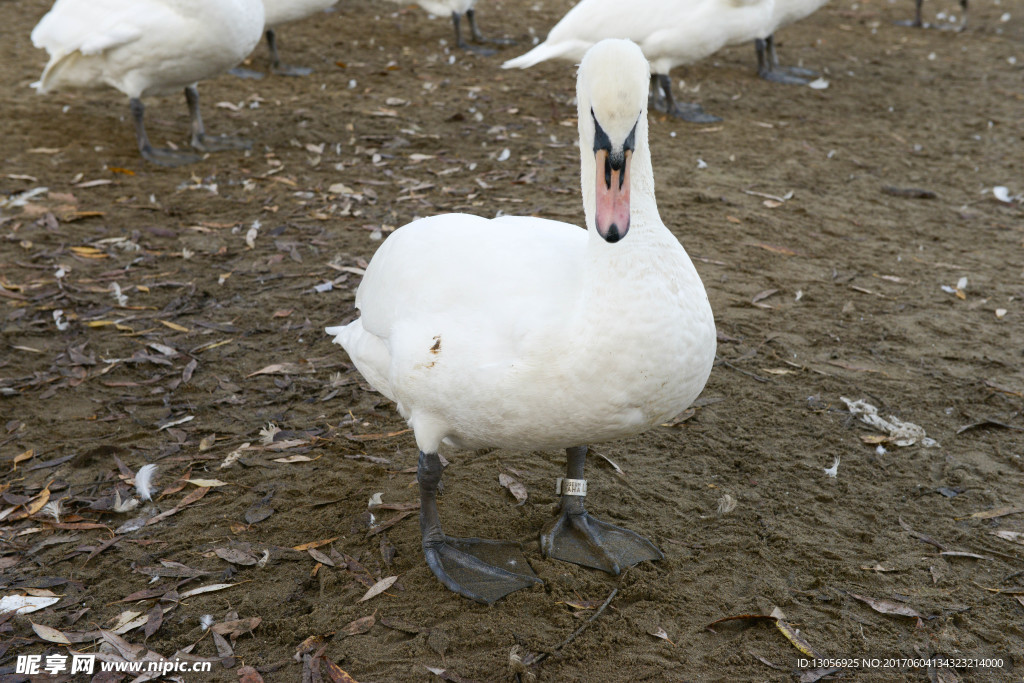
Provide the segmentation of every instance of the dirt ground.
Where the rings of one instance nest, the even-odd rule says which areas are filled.
[[[222,152],[190,167],[164,170],[139,160],[124,98],[115,92],[37,96],[28,88],[46,61],[27,36],[50,2],[5,0],[0,83],[0,460],[0,595],[59,596],[59,602],[31,614],[0,617],[0,678],[15,682],[15,655],[149,651],[217,659],[213,672],[185,680],[342,680],[340,669],[358,681],[544,681],[711,680],[1020,681],[1024,676],[1024,305],[1024,1],[975,3],[964,33],[895,26],[914,12],[912,1],[839,0],[777,36],[780,58],[822,72],[827,89],[775,85],[756,78],[751,46],[732,47],[673,77],[722,123],[698,126],[652,115],[651,137],[661,214],[695,259],[709,293],[719,330],[719,359],[698,405],[672,422],[632,440],[600,445],[588,465],[590,511],[651,537],[667,557],[614,576],[541,557],[536,534],[552,514],[564,453],[450,452],[441,514],[453,534],[520,540],[543,585],[484,607],[447,592],[423,563],[416,517],[415,443],[391,403],[372,392],[321,328],[351,319],[355,288],[382,235],[416,217],[451,211],[537,215],[581,224],[572,64],[551,62],[520,73],[499,70],[500,61],[523,52],[571,6],[570,0],[484,0],[478,10],[482,30],[519,40],[491,58],[449,51],[451,25],[409,5],[343,0],[336,11],[279,31],[284,60],[316,69],[309,78],[217,79],[199,85],[208,129],[253,138],[253,153]],[[918,424],[937,445],[901,445],[851,414],[842,397],[874,404],[880,415]],[[188,121],[182,97],[151,101],[148,118],[153,141],[185,144]],[[820,656],[879,659],[828,673],[805,666],[787,624]],[[157,464],[155,500],[121,513],[113,508],[135,496],[130,479],[145,463]],[[963,657],[958,668],[885,666],[893,658]],[[498,483],[499,472],[515,476],[529,493],[522,506]],[[928,0],[925,19],[960,10],[954,2]],[[360,601],[371,585],[397,576],[385,593]],[[262,44],[247,66],[267,71]],[[1003,668],[977,668],[979,658],[1000,658]]]

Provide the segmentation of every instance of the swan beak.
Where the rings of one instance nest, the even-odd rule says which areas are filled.
[[[617,159],[610,155],[607,149],[602,148],[595,151],[597,173],[596,182],[596,226],[598,234],[608,243],[614,243],[624,238],[630,227],[630,183],[629,172],[632,150],[628,149],[618,155]]]

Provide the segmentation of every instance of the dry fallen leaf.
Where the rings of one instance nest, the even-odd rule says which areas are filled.
[[[504,473],[499,473],[499,482],[501,486],[505,488],[515,497],[518,502],[517,507],[523,505],[527,500],[528,494],[525,486],[520,482],[511,476]]]
[[[36,597],[21,595],[7,595],[0,599],[0,613],[15,611],[19,614],[27,614],[44,608],[59,602],[60,597]]]
[[[1003,507],[977,512],[970,515],[971,519],[990,519],[1020,513],[1024,513],[1024,506],[1003,506]]]
[[[852,593],[848,593],[849,596],[867,604],[876,611],[881,613],[921,619],[922,615],[912,608],[908,606],[888,601],[865,597]]]
[[[180,598],[183,599],[205,593],[217,591],[233,587],[238,584],[232,584],[222,583],[220,584],[211,584],[206,586],[202,586],[185,592],[180,595]]]
[[[1007,530],[998,530],[990,532],[991,534],[1005,540],[1019,544],[1024,545],[1024,532],[1018,532]]]
[[[72,645],[71,641],[60,631],[51,627],[30,622],[33,629],[38,636],[44,640],[55,643],[67,645]]]
[[[671,640],[665,630],[659,627],[653,630],[646,631],[650,635],[662,639],[668,642],[672,645],[675,646],[674,642]]]
[[[257,564],[258,559],[250,553],[238,548],[217,548],[214,551],[217,556],[224,560],[233,564],[249,566]]]
[[[772,612],[770,616],[775,619],[776,626],[784,635],[799,651],[812,658],[823,658],[800,634],[798,630],[794,628],[784,620],[784,615],[777,606]]]
[[[319,541],[315,541],[295,546],[291,549],[301,552],[313,548],[317,548],[335,541],[341,536],[337,536]]]
[[[376,623],[375,611],[374,614],[354,620],[339,630],[339,633],[347,635],[355,635],[367,633]]]
[[[390,588],[397,580],[398,576],[392,576],[383,579],[374,584],[358,602],[362,602],[373,598]]]

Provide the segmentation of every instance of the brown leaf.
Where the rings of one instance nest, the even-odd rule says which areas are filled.
[[[810,645],[808,641],[801,636],[799,632],[784,620],[782,612],[776,606],[771,615],[775,620],[776,626],[793,645],[801,652],[811,658],[823,658],[823,656]]]
[[[397,581],[398,577],[396,576],[390,576],[379,581],[367,591],[365,595],[357,602],[362,602],[373,598],[387,590]]]
[[[250,553],[238,548],[217,548],[214,551],[217,556],[226,561],[233,564],[248,566],[254,565],[258,563],[258,559]]]
[[[528,494],[525,486],[513,477],[504,473],[499,473],[499,482],[501,486],[505,488],[516,498],[518,502],[517,506],[523,505],[527,500]]]
[[[662,639],[668,642],[674,646],[674,642],[670,639],[667,633],[664,629],[660,627],[653,630],[648,630],[647,633],[652,636]]]
[[[332,559],[322,552],[313,548],[307,549],[307,552],[314,560],[328,566],[335,567],[336,565]]]
[[[357,683],[357,681],[349,674],[343,670],[335,663],[325,657],[320,657],[327,670],[327,673],[332,683]]]
[[[367,536],[371,536],[386,530],[390,528],[399,522],[413,514],[413,511],[405,511],[388,521],[380,524],[373,527],[367,532]]]
[[[70,646],[71,642],[61,631],[45,625],[30,622],[33,630],[39,637],[46,641]]]
[[[245,666],[238,669],[239,679],[239,683],[264,683],[264,680],[255,668],[251,666]]]
[[[212,636],[219,655],[222,659],[226,659],[225,664],[229,669],[233,664],[233,649],[226,639],[221,635],[213,631]]]
[[[310,542],[293,547],[292,549],[301,552],[313,548],[318,548],[336,541],[341,536],[337,536],[319,541]]]
[[[302,363],[287,362],[269,365],[245,376],[248,378],[259,375],[270,374],[280,374],[284,375],[295,374],[306,374],[315,372],[315,369],[311,363]]]
[[[341,628],[339,632],[348,635],[354,635],[363,634],[369,631],[376,623],[375,612],[374,614],[354,620],[345,626]]]
[[[1019,544],[1024,545],[1024,532],[1018,532],[1007,530],[998,530],[990,532],[991,534],[1005,540]]]
[[[153,607],[147,614],[147,621],[144,628],[144,640],[147,640],[161,627],[164,613],[159,604]]]
[[[31,459],[35,454],[34,449],[29,449],[20,454],[16,455],[12,461],[13,469],[17,469],[17,465],[21,462]]]
[[[233,641],[242,635],[252,632],[262,621],[262,617],[249,617],[251,618],[239,619],[217,623],[210,627],[212,632],[227,636]]]
[[[767,289],[769,290],[764,290],[758,293],[752,298],[751,303],[756,304],[761,301],[775,294],[780,290],[777,289]]]
[[[848,593],[849,596],[867,604],[876,611],[881,613],[916,618],[922,618],[921,614],[909,606],[888,601],[865,597],[852,593]]]
[[[1003,506],[1003,507],[977,512],[970,515],[971,518],[976,519],[990,519],[1020,513],[1024,513],[1024,506]]]

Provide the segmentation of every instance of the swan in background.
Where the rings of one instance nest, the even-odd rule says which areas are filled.
[[[957,26],[925,24],[922,20],[922,8],[923,0],[915,0],[915,18],[912,20],[896,21],[896,25],[908,26],[918,28],[939,28],[946,29],[953,28],[958,31],[962,31],[966,28],[968,7],[968,0],[958,0],[962,11],[962,18],[961,23]]]
[[[265,12],[265,33],[270,59],[272,73],[288,76],[306,76],[313,72],[312,68],[288,65],[281,62],[278,51],[276,30],[282,25],[301,20],[328,9],[336,4],[339,0],[263,0]],[[262,73],[238,67],[232,70],[232,74],[240,77],[258,79],[263,77]]]
[[[769,35],[763,39],[756,39],[755,44],[758,66],[758,75],[767,80],[780,83],[803,85],[808,82],[805,76],[816,76],[815,72],[795,67],[780,67],[775,50],[774,33],[783,28],[807,17],[822,7],[829,0],[774,0],[774,5]]]
[[[165,166],[175,166],[200,160],[199,155],[152,147],[145,129],[143,97],[184,89],[191,119],[191,145],[202,151],[249,148],[250,143],[237,138],[207,136],[200,114],[197,82],[227,71],[247,56],[259,41],[264,21],[262,0],[58,0],[31,33],[34,46],[46,49],[51,57],[35,87],[41,94],[65,88],[93,89],[111,86],[128,96],[140,154],[147,160]]]
[[[465,15],[469,24],[473,40],[479,43],[489,43],[503,45],[510,45],[515,43],[511,40],[486,38],[482,35],[477,25],[475,13],[475,5],[478,0],[414,0],[417,4],[429,13],[438,16],[451,16],[453,22],[457,47],[464,50],[471,51],[484,56],[489,56],[495,54],[494,50],[483,48],[469,44],[463,39],[461,29],[461,15]]]
[[[372,387],[392,400],[413,429],[419,450],[418,473],[422,546],[428,566],[447,588],[486,604],[539,581],[514,544],[444,535],[435,496],[443,472],[437,451],[442,442],[466,448],[500,447],[523,451],[565,448],[568,456],[559,515],[541,532],[540,545],[544,555],[617,574],[632,564],[664,557],[651,542],[635,533],[592,518],[584,508],[586,444],[625,438],[656,426],[685,409],[701,392],[712,368],[716,346],[715,324],[706,291],[687,253],[659,217],[648,137],[647,103],[650,66],[639,48],[628,40],[603,40],[588,51],[579,67],[577,87],[579,141],[586,231],[565,223],[530,217],[485,218],[454,213],[417,220],[390,235],[371,260],[355,297],[361,316],[347,325],[327,328]]]
[[[656,98],[660,87],[667,113],[687,121],[706,123],[722,120],[707,113],[698,105],[675,101],[672,92],[672,80],[667,76],[673,67],[698,62],[728,45],[766,37],[770,31],[774,0],[582,0],[554,26],[545,41],[525,54],[502,64],[505,69],[526,69],[540,62],[555,58],[578,61],[590,46],[605,38],[628,38],[640,46],[652,67],[651,87]]]

